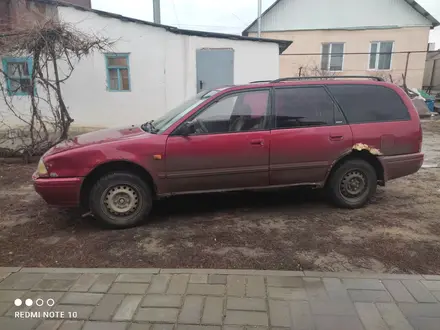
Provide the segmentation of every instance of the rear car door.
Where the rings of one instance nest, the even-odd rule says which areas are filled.
[[[347,119],[353,132],[354,143],[361,143],[379,149],[385,156],[390,156],[415,153],[419,152],[420,146],[420,127],[418,121],[411,121],[411,117],[405,105],[399,95],[392,89],[384,86],[367,84],[339,84],[328,86],[329,90],[339,104]]]
[[[274,126],[271,133],[270,168],[270,185],[319,184],[323,182],[331,166],[341,155],[352,147],[353,143],[352,133],[343,116],[324,86],[314,85],[307,86],[294,86],[274,88]]]
[[[210,104],[187,121],[197,124],[198,128],[194,133],[188,136],[171,135],[167,140],[166,153],[166,160],[167,182],[169,191],[173,193],[216,190],[223,190],[252,187],[269,186],[269,143],[270,133],[268,125],[268,113],[270,106],[270,89],[264,89],[231,93]]]

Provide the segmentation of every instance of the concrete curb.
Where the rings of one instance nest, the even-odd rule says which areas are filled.
[[[209,275],[207,274],[229,275],[264,276],[288,276],[303,277],[336,278],[347,278],[395,280],[440,280],[440,275],[403,274],[364,273],[358,272],[329,272],[307,271],[289,271],[259,270],[245,269],[241,270],[233,269],[170,269],[148,268],[41,268],[19,267],[0,267],[0,273],[43,273],[54,274],[69,273],[74,274],[78,273],[117,274],[200,274]]]

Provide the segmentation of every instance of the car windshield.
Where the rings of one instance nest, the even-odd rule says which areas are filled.
[[[219,92],[219,90],[214,90],[210,91],[203,91],[198,94],[194,97],[187,101],[181,104],[175,108],[169,111],[161,117],[155,120],[146,123],[141,126],[145,131],[153,133],[162,133],[176,122],[209,98],[213,96]]]

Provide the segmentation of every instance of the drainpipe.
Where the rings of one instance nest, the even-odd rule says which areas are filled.
[[[262,0],[258,0],[258,38],[261,38],[261,21],[262,5]]]
[[[161,15],[160,0],[153,0],[153,9],[154,19],[154,23],[159,24],[161,24]]]

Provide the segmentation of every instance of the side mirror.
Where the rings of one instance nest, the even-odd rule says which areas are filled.
[[[186,137],[195,132],[194,125],[192,122],[185,122],[179,129],[179,135]]]

